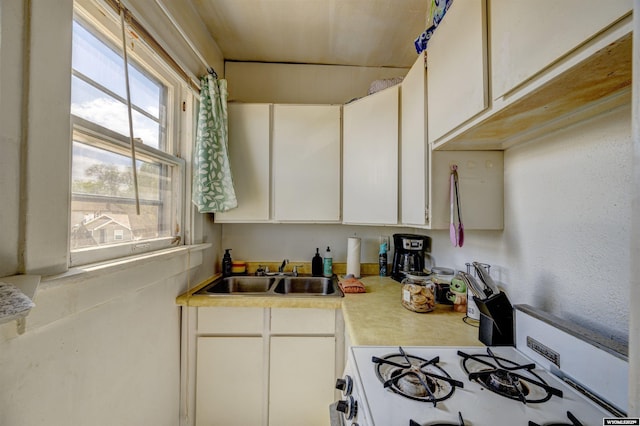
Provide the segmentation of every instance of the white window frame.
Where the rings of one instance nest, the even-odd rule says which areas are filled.
[[[147,240],[126,242],[103,246],[78,249],[69,249],[69,266],[73,267],[155,251],[184,244],[186,235],[185,228],[186,224],[191,222],[186,200],[189,195],[186,183],[186,163],[182,158],[181,152],[188,150],[188,143],[184,140],[188,133],[181,130],[191,124],[189,114],[180,114],[181,107],[193,95],[184,81],[149,48],[143,42],[137,41],[133,49],[128,49],[129,58],[167,87],[166,102],[167,107],[166,112],[165,147],[163,151],[136,142],[136,155],[139,160],[146,157],[175,167],[179,171],[172,178],[173,189],[171,193],[172,200],[167,200],[176,212],[177,222],[171,236]],[[116,46],[120,43],[120,23],[117,16],[92,1],[81,0],[74,3],[74,18],[80,21],[98,37]],[[71,115],[72,141],[79,135],[90,138],[95,138],[118,147],[129,147],[129,138],[81,118]],[[72,224],[69,216],[69,239]]]

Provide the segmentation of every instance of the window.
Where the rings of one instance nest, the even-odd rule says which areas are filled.
[[[182,242],[182,191],[184,179],[184,162],[176,154],[175,127],[170,119],[176,109],[170,99],[175,99],[179,84],[167,69],[152,55],[128,55],[133,132],[136,142],[136,161],[140,214],[136,213],[123,57],[116,39],[105,30],[99,30],[86,20],[76,15],[73,31],[71,115],[73,127],[70,236],[71,266],[163,248]],[[135,46],[138,51],[144,48]]]

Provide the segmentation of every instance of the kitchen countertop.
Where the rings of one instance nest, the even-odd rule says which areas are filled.
[[[483,345],[478,339],[478,328],[463,322],[464,314],[453,311],[451,305],[437,305],[434,311],[426,313],[415,313],[403,307],[401,303],[401,284],[388,277],[370,276],[361,279],[368,293],[345,295],[342,308],[346,329],[349,335],[351,345],[430,346],[478,346]]]
[[[253,296],[210,296],[192,294],[220,276],[216,275],[200,283],[177,298],[176,303],[183,306],[202,307],[216,306],[239,307],[300,308],[341,309],[351,345],[410,346],[482,346],[478,339],[478,328],[463,322],[464,314],[453,311],[451,305],[437,305],[434,311],[427,313],[415,313],[404,308],[401,303],[401,285],[389,277],[369,276],[360,278],[368,292],[356,294],[346,294],[344,298],[292,297],[285,298]]]

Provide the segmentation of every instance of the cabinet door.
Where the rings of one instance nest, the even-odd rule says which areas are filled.
[[[607,2],[599,0],[541,0],[537,1],[523,0],[491,0],[491,63],[493,99],[498,99],[529,79],[595,35],[632,10],[632,0],[618,0]]]
[[[428,146],[426,130],[427,111],[426,106],[426,84],[425,55],[419,55],[416,61],[401,84],[401,118],[400,169],[400,224],[426,226],[426,211],[428,198]]]
[[[263,339],[259,337],[199,337],[197,341],[196,426],[241,426],[262,424],[265,397],[263,397],[264,383]]]
[[[302,334],[311,335],[316,334],[333,335],[336,330],[336,310],[305,308],[306,309],[292,308],[271,308],[271,333],[276,334]]]
[[[228,108],[229,157],[234,186],[238,203],[238,207],[227,212],[215,214],[216,222],[261,222],[270,220],[270,104],[239,104],[229,103]]]
[[[399,86],[394,86],[343,106],[343,222],[361,224],[397,224],[398,214],[398,158]]]
[[[273,165],[274,187],[274,218],[279,221],[338,222],[340,218],[340,188],[341,180],[340,165],[341,142],[340,105],[274,105],[273,118]]]
[[[270,361],[269,426],[296,426],[300,425],[315,426],[325,426],[330,424],[329,411],[328,407],[334,400],[335,358],[335,337],[271,337]]]
[[[199,307],[197,313],[197,329],[198,333],[222,334],[245,334],[254,334],[258,335],[262,333],[264,328],[264,308],[252,307]]]
[[[453,3],[429,42],[427,51],[428,65],[428,127],[429,141],[433,142],[484,110],[488,107],[487,40],[485,0],[473,0]]]

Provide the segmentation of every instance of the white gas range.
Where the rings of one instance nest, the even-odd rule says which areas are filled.
[[[574,326],[526,305],[517,305],[515,309],[516,337],[514,346],[485,347],[408,347],[358,346],[350,348],[344,376],[336,383],[344,396],[334,407],[341,415],[340,423],[347,426],[510,425],[548,426],[553,425],[603,425],[605,418],[622,417],[627,406],[628,363],[626,357],[602,344],[597,338]],[[606,400],[604,407],[584,395],[584,389]]]

